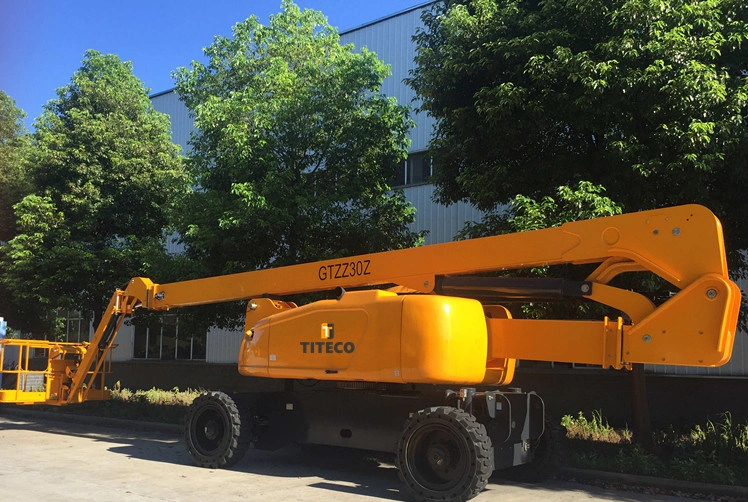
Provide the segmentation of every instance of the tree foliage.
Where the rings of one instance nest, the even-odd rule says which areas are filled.
[[[180,229],[189,254],[207,267],[205,273],[219,274],[416,245],[420,236],[407,229],[415,214],[400,192],[392,192],[387,182],[395,177],[395,165],[406,157],[408,143],[407,134],[411,126],[407,109],[381,93],[381,83],[390,70],[366,48],[355,54],[351,46],[340,46],[338,33],[318,11],[301,10],[290,1],[283,1],[282,11],[272,17],[266,27],[253,16],[234,26],[232,38],[217,37],[205,51],[207,64],[196,62],[175,72],[177,92],[195,117],[195,128],[188,162],[196,181],[196,188],[187,201]]]
[[[15,221],[12,206],[23,198],[30,190],[25,171],[24,159],[27,152],[29,135],[22,121],[26,116],[22,109],[17,107],[14,100],[0,89],[0,243],[7,241],[15,235]]]
[[[169,210],[188,185],[177,146],[171,143],[168,118],[154,110],[142,82],[134,76],[130,62],[121,62],[117,56],[88,51],[70,83],[57,91],[58,97],[50,101],[36,122],[28,173],[34,191],[14,206],[19,232],[7,245],[4,254],[4,283],[13,291],[17,304],[23,308],[27,323],[45,317],[46,312],[60,307],[99,314],[116,287],[124,287],[131,276],[148,273],[150,263],[163,252],[163,236]]]
[[[519,194],[538,199],[551,194],[558,187],[586,181],[606,187],[608,195],[629,211],[693,202],[705,204],[721,217],[732,250],[748,248],[748,199],[744,196],[748,183],[748,129],[745,124],[748,98],[748,5],[739,0],[594,0],[574,1],[473,0],[440,2],[424,15],[425,29],[417,34],[417,67],[408,80],[438,124],[432,144],[438,197],[444,203],[466,200],[487,211]]]
[[[522,195],[515,196],[507,206],[498,211],[488,213],[480,223],[470,222],[457,234],[459,239],[475,238],[485,236],[528,231],[559,226],[567,222],[616,215],[622,212],[621,207],[612,200],[604,195],[605,189],[587,182],[581,182],[574,188],[564,186],[558,187],[554,196],[545,196],[538,200]]]
[[[481,222],[468,222],[457,236],[458,240],[486,236],[529,231],[559,226],[567,222],[616,215],[622,212],[621,207],[611,199],[604,195],[605,189],[587,182],[580,182],[574,187],[561,186],[557,188],[554,194],[535,199],[522,195],[515,196],[507,205],[499,210],[487,213]],[[599,319],[606,315],[617,316],[622,314],[605,307],[584,301],[550,302],[529,301],[514,306],[513,312],[515,316],[523,316],[529,318],[582,318]],[[513,276],[538,277],[561,277],[568,279],[583,281],[597,264],[590,266],[563,265],[538,267],[509,272]],[[656,294],[663,283],[647,278],[647,282],[640,281],[636,290]]]
[[[0,89],[0,248],[16,235],[16,225],[13,205],[20,201],[24,196],[30,192],[30,185],[25,174],[25,159],[28,152],[29,136],[23,122],[25,113],[17,107],[14,100]],[[13,325],[16,321],[11,294],[0,280],[0,315]],[[2,265],[0,261],[0,279],[3,275]]]

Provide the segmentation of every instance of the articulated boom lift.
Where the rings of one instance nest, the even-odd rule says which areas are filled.
[[[283,380],[285,391],[231,395],[211,391],[196,399],[186,418],[185,437],[189,451],[199,465],[217,468],[235,463],[249,447],[276,448],[289,442],[336,445],[395,452],[401,477],[416,500],[466,500],[480,492],[494,469],[530,462],[544,430],[544,404],[537,394],[504,387],[512,381],[516,359],[585,363],[620,369],[635,363],[704,366],[723,365],[731,356],[740,302],[740,290],[728,277],[721,225],[707,208],[690,205],[569,223],[553,228],[166,284],[139,277],[114,294],[90,343],[76,344],[18,340],[1,340],[0,364],[12,351],[19,361],[1,374],[15,378],[15,388],[0,390],[0,402],[65,404],[109,397],[103,383],[111,347],[123,320],[137,308],[157,310],[248,299],[245,333],[237,359],[241,375]],[[520,301],[583,299],[608,306],[619,317],[595,321],[559,319],[513,319],[508,307]],[[630,272],[650,272],[669,282],[678,292],[659,306],[640,293],[610,285],[615,277]],[[508,271],[560,264],[593,266],[585,280],[511,278]],[[335,290],[335,298],[298,306],[280,299],[288,295]],[[35,371],[28,366],[32,349],[46,349],[48,367]],[[31,388],[36,374],[40,388]]]

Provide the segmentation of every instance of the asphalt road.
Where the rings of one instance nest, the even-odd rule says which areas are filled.
[[[159,432],[63,422],[51,419],[0,414],[0,498],[3,502],[60,501],[186,501],[319,501],[324,502],[401,501],[408,500],[393,466],[385,460],[377,460],[358,452],[327,450],[307,452],[293,446],[276,452],[252,451],[231,470],[217,470],[194,467],[178,433],[166,431]],[[485,491],[473,500],[477,502],[496,501],[526,502],[555,501],[693,502],[696,499],[613,490],[553,479],[540,484],[525,484],[494,477]]]

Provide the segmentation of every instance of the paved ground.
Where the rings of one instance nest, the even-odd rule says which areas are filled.
[[[178,434],[166,431],[159,432],[77,424],[41,418],[11,415],[0,416],[0,498],[3,502],[47,500],[64,501],[222,501],[316,501],[333,502],[386,500],[399,501],[407,500],[394,467],[358,453],[334,450],[311,453],[292,448],[274,452],[251,451],[237,466],[229,470],[204,469],[193,466]],[[484,492],[475,498],[475,502],[498,501],[527,502],[556,501],[693,502],[695,499],[611,490],[569,482],[553,480],[536,485],[531,485],[508,481],[495,477]]]

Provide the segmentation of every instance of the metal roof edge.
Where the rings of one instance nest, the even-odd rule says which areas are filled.
[[[440,0],[432,0],[407,8],[403,10],[380,18],[363,24],[353,28],[345,30],[340,32],[339,35],[346,35],[359,30],[370,26],[376,24],[380,23],[393,18],[406,14],[415,10],[421,9],[435,3]]]
[[[150,94],[149,95],[149,99],[150,99],[171,93],[176,93],[176,87],[172,87],[172,88],[157,92]]]

